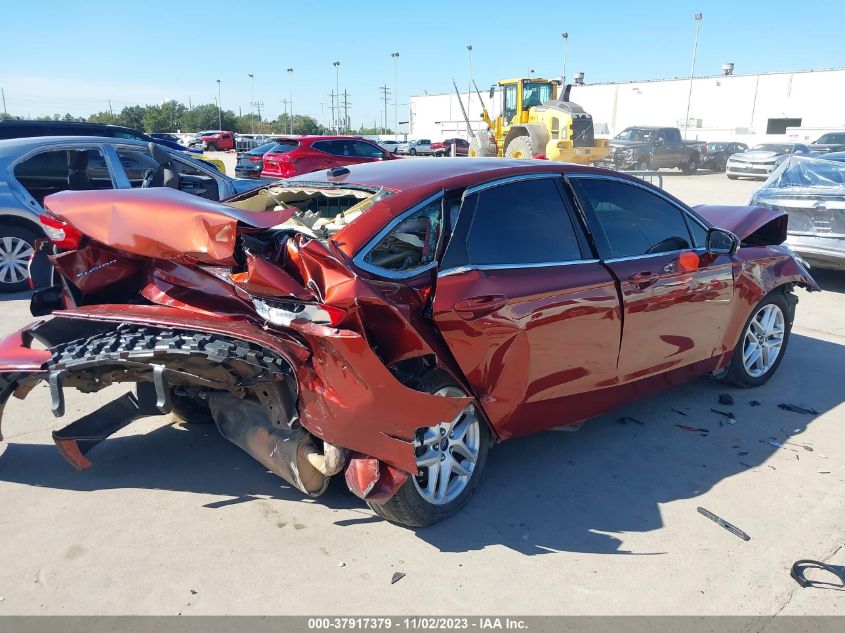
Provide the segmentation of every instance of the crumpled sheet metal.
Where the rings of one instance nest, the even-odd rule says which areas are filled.
[[[130,254],[163,259],[191,258],[208,263],[232,263],[239,222],[258,229],[265,229],[283,223],[293,215],[293,210],[257,212],[247,211],[168,188],[83,191],[65,191],[45,197],[45,207],[94,240]]]
[[[304,322],[295,322],[291,327],[291,336],[269,332],[247,321],[208,316],[166,306],[116,305],[104,304],[54,312],[55,316],[206,331],[250,341],[266,347],[283,356],[292,365],[298,383],[301,423],[313,434],[329,442],[379,459],[405,472],[416,473],[416,461],[412,444],[417,428],[432,426],[455,417],[472,402],[472,398],[443,397],[416,391],[401,384],[387,369],[362,336],[352,331],[331,328]],[[308,345],[304,347],[293,335],[302,337]]]
[[[752,242],[759,244],[777,245],[783,243],[786,239],[788,217],[786,213],[766,207],[761,207],[706,205],[695,206],[696,211],[715,226],[732,232],[743,242]],[[755,240],[755,236],[761,239]]]
[[[232,281],[239,287],[249,293],[261,296],[285,298],[291,298],[306,301],[315,300],[315,294],[298,283],[286,272],[263,258],[248,253],[247,258],[247,272],[231,274]]]

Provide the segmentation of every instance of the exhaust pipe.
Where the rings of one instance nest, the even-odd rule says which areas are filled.
[[[273,425],[264,407],[258,402],[241,399],[225,392],[213,392],[209,400],[210,408],[216,425],[223,436],[249,454],[273,473],[282,478],[301,491],[311,496],[318,496],[326,490],[330,477],[340,471],[346,463],[347,450],[326,443],[322,454],[316,447],[310,434],[300,427],[294,429],[277,427]]]

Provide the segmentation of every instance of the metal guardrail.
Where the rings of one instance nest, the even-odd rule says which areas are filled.
[[[633,170],[629,171],[623,171],[622,173],[634,176],[659,187],[659,188],[663,189],[663,177],[658,171],[642,170]]]

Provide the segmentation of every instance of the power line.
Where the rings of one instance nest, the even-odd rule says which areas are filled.
[[[390,94],[390,90],[386,84],[378,88],[382,92],[382,96],[384,103],[384,124],[383,128],[385,135],[387,132],[387,120],[388,102]]]

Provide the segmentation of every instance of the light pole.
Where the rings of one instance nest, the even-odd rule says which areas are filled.
[[[693,52],[687,104],[686,115],[684,125],[684,139],[686,140],[688,131],[691,100],[691,96],[693,85],[693,79],[694,75],[700,26],[703,14],[699,12],[694,14],[694,18],[696,22],[696,29]]]
[[[562,32],[561,35],[563,39],[563,66],[562,85],[565,89],[566,82],[567,68],[568,44],[568,39],[569,35],[568,32]]]
[[[339,71],[340,61],[334,61],[333,65],[336,69],[336,92],[338,103],[338,110],[337,108],[338,115],[335,122],[336,126],[336,131],[338,135],[340,132],[340,118],[339,113],[340,109],[339,107],[340,103],[339,82]]]
[[[395,140],[398,140],[398,102],[399,98],[398,91],[398,65],[400,54],[399,52],[394,52],[390,54],[394,61],[394,136]]]
[[[251,81],[251,103],[250,101],[251,109],[251,131],[253,135],[255,132],[255,110],[254,87],[254,74],[250,73],[248,75]]]
[[[294,70],[293,68],[287,68],[287,72],[289,76],[289,93],[290,109],[291,113],[290,118],[290,133],[293,134],[293,101],[292,94],[293,96],[292,85],[292,78]]]
[[[467,106],[467,110],[471,111],[472,83],[472,51],[473,47],[469,43],[466,47],[468,51],[468,85]],[[467,131],[467,138],[471,141],[472,131],[473,130],[469,129]]]
[[[221,80],[217,78],[216,82],[218,85],[218,129],[222,131],[222,117],[221,94]]]

